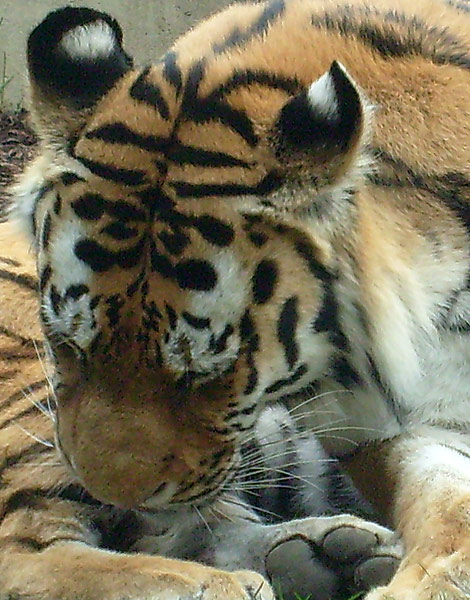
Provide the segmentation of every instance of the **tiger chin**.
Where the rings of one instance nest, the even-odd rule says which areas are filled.
[[[241,450],[266,405],[282,399],[306,430],[322,431],[325,449],[345,466],[356,484],[403,540],[406,555],[391,583],[368,593],[367,600],[459,600],[468,597],[470,588],[469,507],[469,281],[470,18],[464,4],[436,2],[276,0],[264,3],[233,5],[187,33],[153,66],[138,68],[123,48],[121,27],[110,16],[93,10],[68,8],[53,12],[31,33],[28,43],[31,118],[41,143],[38,153],[13,190],[14,206],[10,218],[26,233],[35,255],[42,339],[51,364],[56,442],[62,457],[60,468],[21,469],[38,451],[18,435],[4,440],[8,510],[0,532],[6,542],[0,570],[8,596],[39,599],[264,598],[272,593],[258,575],[226,572],[166,557],[106,552],[89,515],[96,503],[137,514],[216,504],[239,469]],[[215,567],[250,568],[266,576],[266,556],[298,539],[336,559],[361,538],[369,540],[361,557],[391,543],[387,529],[349,517],[318,518],[249,527],[245,546],[224,552],[235,537],[228,520],[222,520],[219,549],[207,560]],[[31,301],[6,288],[4,296],[11,306],[5,332],[20,328]],[[34,288],[30,274],[21,273],[24,255],[15,256],[16,242],[8,242],[6,260]],[[6,424],[15,416],[15,403],[8,395]],[[306,579],[321,580],[324,575],[310,569]],[[18,575],[18,563],[30,574],[28,580]],[[27,358],[19,376],[28,377]],[[313,387],[310,401],[302,391]]]

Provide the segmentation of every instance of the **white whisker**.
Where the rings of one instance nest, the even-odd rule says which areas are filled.
[[[18,423],[14,423],[14,425],[20,429],[24,433],[31,438],[47,447],[51,448],[55,448],[54,444],[47,440],[42,439],[32,433],[28,431]]]
[[[195,505],[193,505],[193,508],[196,513],[211,535],[213,535],[213,531],[210,526],[206,519],[204,517],[202,513],[199,508]]]
[[[55,401],[55,395],[53,383],[43,361],[41,354],[38,349],[37,344],[35,340],[33,342],[34,348],[43,372],[49,387],[51,393]],[[54,411],[51,405],[50,400],[50,396],[51,395],[47,394],[47,406],[52,419],[55,423]]]
[[[220,501],[228,504],[232,504],[248,510],[251,511],[253,510],[249,503],[245,502],[239,498],[236,500],[232,498],[227,498]],[[279,519],[283,518],[278,514],[263,508],[257,507],[257,511],[264,513],[270,516]]]
[[[330,390],[310,397],[297,404],[291,408],[288,409],[289,414],[292,414],[311,402],[325,397],[331,395],[343,393],[348,394],[353,394],[352,390],[342,389],[336,390]],[[322,405],[322,410],[325,407]],[[331,410],[327,412],[332,412]],[[326,411],[322,411],[323,413]]]

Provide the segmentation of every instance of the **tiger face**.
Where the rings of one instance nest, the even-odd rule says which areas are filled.
[[[294,392],[320,376],[328,363],[332,345],[322,328],[321,302],[334,271],[326,241],[314,240],[306,224],[319,217],[326,222],[343,218],[345,201],[362,177],[368,108],[359,89],[340,63],[312,64],[277,77],[262,60],[276,64],[276,28],[296,27],[303,17],[280,2],[234,8],[224,17],[216,17],[182,40],[156,67],[135,70],[122,47],[120,26],[108,16],[88,9],[63,9],[51,14],[30,36],[28,50],[31,86],[31,114],[41,141],[41,151],[16,188],[17,212],[33,235],[40,283],[41,316],[53,363],[57,407],[57,442],[67,462],[91,494],[103,501],[121,506],[155,508],[171,504],[201,502],[220,492],[235,473],[240,443],[251,429],[264,402]],[[231,16],[239,20],[246,50],[230,38]],[[284,69],[290,71],[298,54],[289,52]]]
[[[462,114],[466,114],[466,45],[452,28],[452,44],[440,28],[441,6],[422,1],[419,24],[404,2],[400,13],[366,6],[360,1],[342,6],[305,0],[276,1],[235,6],[211,18],[182,38],[154,67],[136,68],[123,48],[120,26],[109,16],[89,9],[62,9],[51,14],[31,34],[28,45],[31,116],[41,141],[39,153],[16,187],[16,214],[33,238],[36,250],[43,328],[51,351],[58,408],[57,443],[74,473],[97,499],[121,506],[157,508],[180,503],[200,503],[220,493],[236,472],[240,445],[247,440],[264,402],[295,397],[311,384],[354,392],[354,403],[344,396],[332,413],[328,406],[314,411],[314,426],[339,421],[346,428],[327,448],[338,456],[364,442],[396,436],[405,421],[450,423],[466,413],[467,378],[460,337],[467,324],[466,296],[468,247],[465,206],[468,193],[468,134]],[[442,112],[442,94],[453,99]],[[455,377],[449,375],[446,364],[455,365]],[[407,53],[406,69],[398,58]]]

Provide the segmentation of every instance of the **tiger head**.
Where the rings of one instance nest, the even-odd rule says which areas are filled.
[[[42,324],[53,364],[57,414],[57,443],[75,475],[95,498],[121,506],[154,509],[180,503],[199,503],[221,492],[236,470],[239,446],[250,433],[263,402],[298,391],[325,371],[333,347],[321,324],[335,267],[327,232],[346,227],[353,211],[352,198],[365,173],[368,109],[361,92],[343,67],[322,49],[316,52],[311,33],[300,25],[303,2],[236,5],[202,24],[177,43],[155,66],[136,69],[122,46],[121,28],[109,15],[85,8],[68,8],[52,12],[29,36],[30,114],[40,141],[38,154],[15,188],[15,213],[33,237],[37,258]],[[303,49],[313,47],[307,61]]]

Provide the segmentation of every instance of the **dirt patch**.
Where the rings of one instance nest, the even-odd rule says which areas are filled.
[[[16,113],[0,112],[0,216],[8,202],[7,187],[13,180],[16,175],[21,171],[26,161],[31,157],[36,141],[35,137],[27,123],[27,115],[25,111]]]

